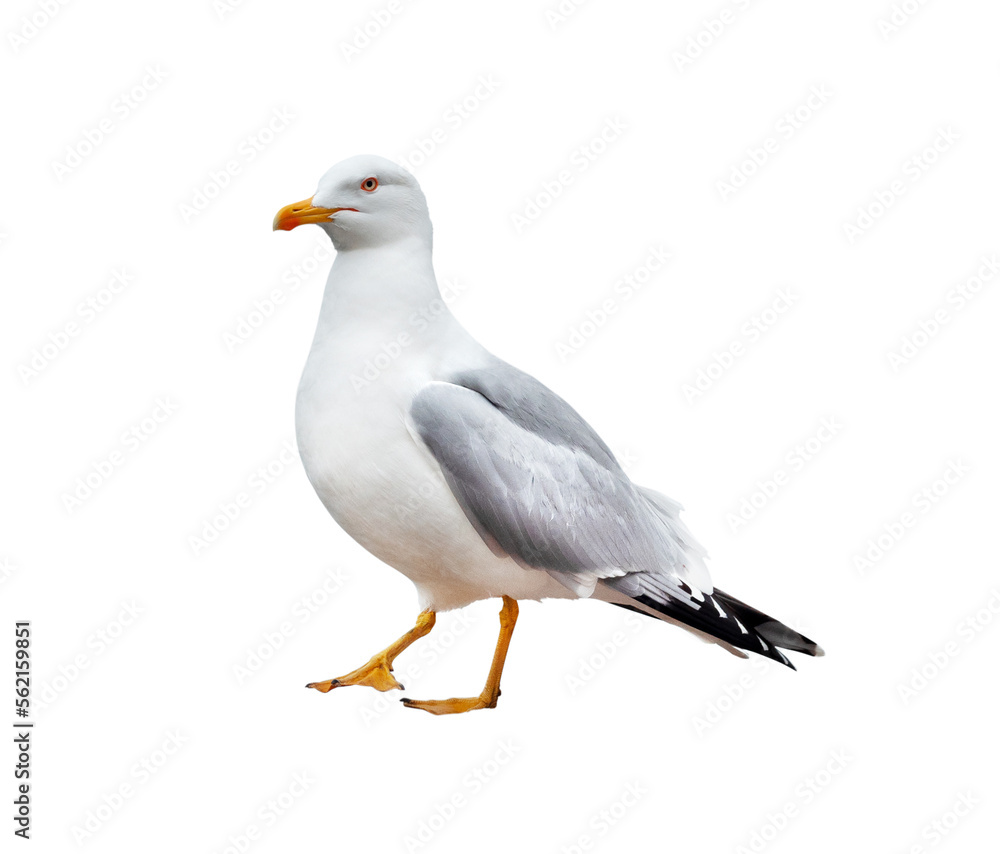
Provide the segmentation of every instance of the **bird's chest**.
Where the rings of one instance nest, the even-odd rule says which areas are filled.
[[[299,448],[307,475],[327,509],[344,530],[375,555],[403,570],[426,559],[420,553],[444,530],[453,529],[457,507],[438,466],[410,431],[406,423],[413,396],[433,378],[428,366],[417,360],[392,365],[378,373],[358,373],[356,361],[338,360],[335,353],[311,355],[302,376],[296,401],[296,429]]]

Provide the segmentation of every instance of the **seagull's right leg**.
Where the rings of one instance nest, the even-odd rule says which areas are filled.
[[[500,631],[491,666],[484,689],[478,697],[454,698],[446,700],[413,700],[403,697],[402,702],[406,708],[418,708],[437,715],[462,713],[478,709],[495,708],[500,694],[500,681],[507,653],[518,615],[518,605],[516,600],[504,595],[502,608],[500,614]]]
[[[337,687],[360,685],[372,687],[379,691],[385,691],[404,688],[392,674],[392,665],[395,658],[412,643],[429,633],[435,624],[435,612],[429,610],[420,613],[413,628],[384,650],[376,654],[363,666],[341,677],[320,682],[309,683],[306,687],[325,693]]]

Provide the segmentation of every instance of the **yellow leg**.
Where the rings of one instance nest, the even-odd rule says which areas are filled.
[[[500,631],[493,659],[485,687],[478,697],[422,701],[405,698],[401,701],[406,707],[421,709],[437,715],[459,713],[485,708],[495,708],[500,693],[500,681],[508,649],[518,615],[518,606],[516,600],[503,595],[503,605],[499,615],[500,623]]]
[[[424,611],[418,617],[414,627],[391,645],[371,658],[365,665],[341,677],[321,682],[309,683],[306,687],[315,689],[325,694],[334,688],[355,685],[369,686],[379,691],[385,691],[404,688],[392,674],[392,665],[395,658],[412,643],[429,633],[435,624],[435,613],[431,611]]]

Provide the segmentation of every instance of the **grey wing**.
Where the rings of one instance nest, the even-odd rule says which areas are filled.
[[[410,410],[416,432],[440,466],[451,489],[472,525],[496,554],[509,556],[525,567],[544,570],[580,596],[590,596],[599,579],[631,575],[636,584],[679,599],[699,599],[713,591],[701,550],[677,517],[680,507],[665,497],[634,486],[597,434],[568,404],[536,380],[503,362],[493,367],[459,374],[449,382],[433,382],[418,393]]]

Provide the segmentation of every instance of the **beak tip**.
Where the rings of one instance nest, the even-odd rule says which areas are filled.
[[[320,224],[327,223],[332,219],[332,215],[344,208],[327,208],[314,206],[311,198],[284,207],[275,215],[272,225],[272,231],[290,231],[303,224],[314,223]]]

